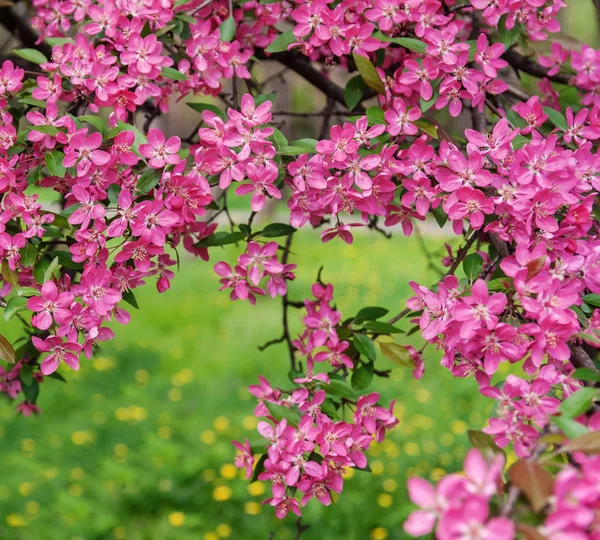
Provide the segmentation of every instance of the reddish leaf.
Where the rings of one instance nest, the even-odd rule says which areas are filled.
[[[552,494],[554,481],[551,475],[542,467],[536,462],[527,460],[516,462],[511,468],[509,472],[509,478],[511,483],[522,490],[529,500],[535,512],[539,512],[547,503],[548,499]]]

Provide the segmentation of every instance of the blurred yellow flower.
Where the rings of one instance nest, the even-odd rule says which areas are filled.
[[[168,519],[169,524],[174,527],[178,527],[182,526],[185,522],[186,517],[184,513],[179,511],[177,511],[169,514]]]
[[[231,498],[232,494],[232,489],[227,486],[219,486],[214,489],[213,494],[213,499],[220,502],[225,501]]]
[[[36,447],[36,443],[33,439],[27,438],[22,440],[21,444],[21,448],[26,452],[32,452],[34,451]]]
[[[265,487],[263,483],[261,482],[253,482],[255,483],[251,483],[248,487],[248,491],[250,495],[254,496],[258,496],[262,495],[265,491]]]
[[[384,540],[388,537],[388,533],[386,528],[382,527],[378,527],[378,528],[373,529],[370,534],[370,540]]]
[[[235,465],[228,463],[229,464],[224,464],[220,469],[220,473],[223,478],[230,480],[234,479],[237,475],[238,470],[235,466]]]
[[[383,508],[390,508],[393,502],[392,496],[386,493],[383,493],[378,496],[377,501],[378,505],[382,507]]]
[[[213,423],[214,427],[216,430],[221,432],[225,431],[229,428],[230,424],[229,420],[225,417],[221,416],[217,417],[216,417]]]
[[[25,509],[27,513],[31,515],[35,515],[39,512],[40,506],[38,502],[34,501],[28,501],[25,505]]]
[[[216,435],[213,431],[209,430],[208,430],[201,432],[200,438],[203,443],[207,445],[211,445],[215,443],[216,441]]]
[[[252,501],[248,501],[250,502],[245,503],[244,508],[245,513],[249,515],[258,515],[261,511],[261,506],[258,502]]]
[[[6,515],[6,520],[7,524],[11,527],[24,527],[26,524],[26,522],[22,515],[13,513]]]
[[[232,528],[227,524],[220,524],[216,527],[216,531],[219,537],[223,538],[227,538],[231,535],[232,531]]]

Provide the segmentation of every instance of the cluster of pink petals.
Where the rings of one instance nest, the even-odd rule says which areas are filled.
[[[219,280],[222,285],[219,290],[232,289],[230,295],[231,300],[248,300],[253,306],[256,302],[256,295],[265,295],[266,291],[259,286],[262,279],[267,278],[266,290],[273,299],[278,295],[283,296],[287,293],[287,282],[295,278],[293,271],[297,265],[288,263],[282,264],[277,258],[277,252],[279,245],[275,242],[269,242],[261,246],[258,242],[252,241],[247,244],[245,252],[238,257],[238,264],[233,268],[227,263],[222,261],[215,264],[214,270],[223,279]]]
[[[343,403],[333,401],[326,393],[333,376],[340,377],[335,373],[314,373],[314,361],[327,361],[333,369],[352,368],[352,361],[342,353],[349,344],[339,340],[336,328],[341,319],[341,313],[332,309],[333,286],[316,284],[312,288],[315,299],[305,301],[307,313],[303,320],[306,328],[296,345],[303,355],[308,355],[306,373],[293,379],[296,389],[289,391],[273,388],[264,377],[259,377],[260,385],[251,385],[249,389],[259,402],[254,412],[257,417],[266,419],[258,422],[258,432],[265,439],[266,449],[263,453],[262,466],[264,470],[258,474],[258,479],[271,482],[273,496],[262,503],[275,507],[276,516],[282,520],[290,511],[300,516],[302,507],[313,497],[326,507],[332,503],[332,492],[341,493],[343,486],[343,475],[346,469],[356,467],[363,470],[367,465],[366,451],[374,440],[381,442],[387,432],[399,423],[393,414],[393,401],[387,409],[380,406],[378,392],[359,396],[356,400],[345,399]],[[245,469],[247,478],[252,476],[256,453],[246,439],[245,443],[232,442],[238,451],[234,464]],[[354,412],[351,421],[339,420],[337,409],[350,406]],[[286,411],[282,418],[278,411]]]
[[[511,520],[503,517],[491,517],[490,502],[498,493],[504,461],[501,455],[487,461],[479,450],[473,448],[466,456],[464,464],[464,474],[451,474],[446,476],[434,487],[429,482],[417,477],[408,480],[409,497],[420,509],[410,514],[404,525],[405,530],[414,537],[429,534],[436,528],[436,537],[440,540],[451,540],[461,538],[488,538],[496,540],[513,540],[515,536],[515,526]]]

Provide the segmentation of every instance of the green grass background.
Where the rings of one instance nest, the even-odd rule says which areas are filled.
[[[185,258],[171,290],[159,296],[151,282],[136,292],[141,310],[132,310],[132,324],[115,327],[118,338],[101,349],[92,361],[83,360],[80,373],[61,368],[69,383],[50,380],[43,385],[39,403],[44,413],[38,418],[15,417],[12,406],[1,407],[0,440],[5,471],[0,480],[0,539],[169,539],[268,538],[272,532],[276,539],[294,538],[296,524],[292,518],[279,522],[260,502],[267,497],[268,485],[247,483],[231,464],[234,454],[231,439],[257,438],[253,413],[255,403],[246,390],[261,372],[275,384],[287,386],[288,356],[283,344],[259,353],[257,346],[280,334],[280,302],[262,298],[256,306],[229,300],[227,292],[217,292],[218,280],[211,268],[220,256],[216,251],[210,263]],[[302,538],[362,539],[404,538],[400,525],[411,509],[405,490],[406,477],[419,473],[433,479],[459,468],[468,443],[465,430],[481,428],[491,403],[477,394],[473,380],[455,380],[439,365],[436,351],[427,349],[425,378],[416,382],[405,368],[393,369],[390,379],[377,379],[371,388],[381,392],[384,400],[397,399],[396,412],[401,424],[382,445],[374,445],[369,455],[373,473],[358,472],[348,477],[340,502],[327,509],[314,502],[306,507],[304,522],[312,525]],[[336,241],[322,245],[316,232],[301,232],[294,244],[292,260],[299,264],[296,282],[291,285],[291,299],[305,298],[320,266],[324,264],[323,279],[334,282],[337,306],[348,317],[365,305],[378,305],[399,313],[409,295],[408,280],[433,283],[437,275],[427,267],[415,240],[398,237],[388,240],[377,234],[358,234],[352,247]],[[381,370],[396,367],[380,355],[376,363]],[[223,258],[233,262],[237,253],[234,247],[222,252]],[[441,239],[425,239],[430,249],[440,250]],[[299,329],[300,311],[292,311],[293,329]]]

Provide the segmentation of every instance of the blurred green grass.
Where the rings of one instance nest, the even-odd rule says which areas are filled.
[[[280,302],[261,298],[255,307],[240,302],[232,303],[225,292],[217,292],[218,281],[212,270],[217,252],[210,263],[185,259],[168,293],[158,295],[152,282],[136,293],[141,309],[132,311],[132,324],[115,328],[118,338],[100,350],[92,361],[83,360],[80,373],[61,368],[69,384],[51,380],[44,384],[39,403],[44,413],[38,418],[15,417],[11,405],[0,409],[2,421],[0,429],[4,470],[0,485],[0,539],[168,539],[269,538],[283,539],[295,537],[295,520],[276,521],[270,508],[260,506],[269,489],[261,483],[250,485],[231,464],[234,454],[231,439],[256,438],[254,404],[246,390],[261,372],[275,384],[287,386],[287,352],[281,344],[261,353],[255,347],[280,334]],[[409,371],[394,368],[390,379],[379,379],[370,387],[381,392],[384,400],[397,398],[396,413],[402,422],[385,443],[373,446],[369,456],[373,473],[357,472],[347,479],[341,502],[328,509],[314,503],[306,507],[304,522],[312,525],[302,539],[404,538],[400,525],[411,508],[404,488],[407,476],[420,473],[432,479],[459,468],[468,443],[465,430],[481,428],[491,403],[477,394],[473,380],[456,381],[439,365],[437,352],[427,349],[425,377],[420,381],[413,380]],[[292,260],[299,264],[296,281],[291,285],[291,299],[305,298],[320,266],[324,264],[323,279],[335,283],[337,306],[348,317],[364,305],[381,305],[396,314],[410,294],[408,280],[433,283],[437,276],[428,269],[415,240],[398,237],[390,240],[374,234],[358,234],[352,247],[335,241],[323,246],[314,232],[301,232],[294,243]],[[431,250],[440,250],[441,239],[425,239]],[[395,367],[381,356],[377,362],[382,369]],[[232,262],[237,250],[233,247],[222,254]],[[293,312],[296,329],[301,313]]]

